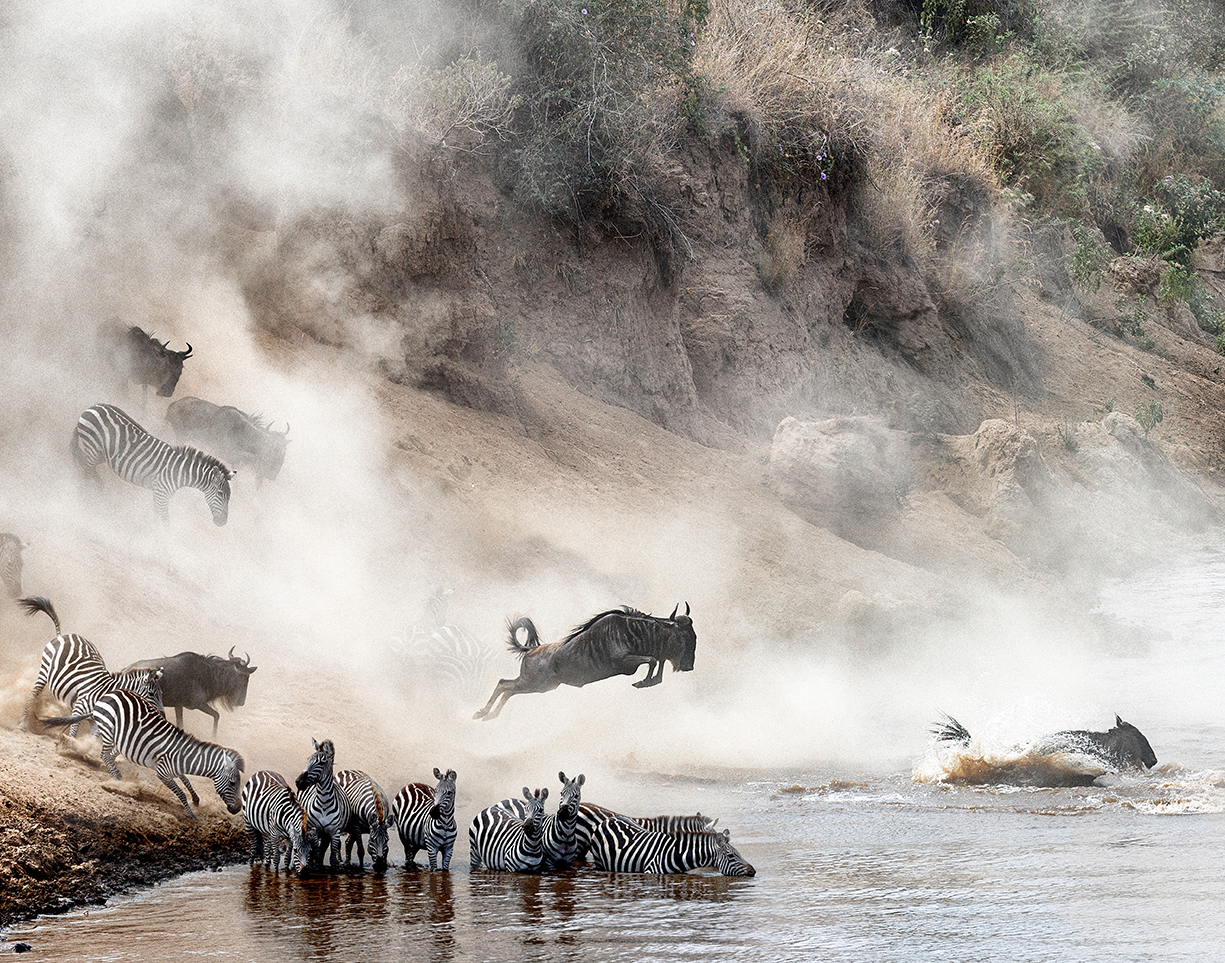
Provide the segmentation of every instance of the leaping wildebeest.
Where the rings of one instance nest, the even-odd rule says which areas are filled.
[[[125,326],[115,317],[101,328],[100,335],[105,345],[112,367],[124,381],[141,385],[146,397],[148,386],[154,386],[159,397],[171,397],[182,373],[184,361],[193,354],[190,342],[185,351],[170,350],[167,342],[160,342],[136,325]]]
[[[276,478],[284,462],[288,441],[289,425],[282,431],[273,431],[271,424],[232,406],[220,406],[196,397],[188,396],[171,403],[167,409],[166,418],[180,444],[190,444],[216,455],[228,464],[238,468],[250,467],[259,480]]]
[[[1116,715],[1115,726],[1105,732],[1081,730],[1061,731],[1041,737],[1028,747],[1019,758],[999,764],[985,766],[966,781],[1051,786],[1091,785],[1100,772],[1090,772],[1080,767],[1052,764],[1049,757],[1073,754],[1090,758],[1107,770],[1119,771],[1128,769],[1143,770],[1155,766],[1158,760],[1148,740],[1139,729]],[[968,746],[971,742],[970,732],[953,717],[946,715],[943,723],[936,724],[931,730],[937,742],[950,742]]]
[[[228,710],[245,704],[250,676],[258,669],[250,664],[250,658],[236,657],[232,646],[227,658],[214,655],[203,655],[193,652],[182,652],[174,656],[135,662],[127,669],[154,668],[161,669],[162,702],[167,708],[174,706],[176,726],[183,728],[183,709],[198,710],[211,716],[213,720],[213,736],[217,733],[219,714],[210,704],[219,701]]]
[[[653,686],[662,681],[663,664],[670,661],[674,671],[691,671],[694,666],[696,637],[687,602],[685,614],[678,615],[679,604],[667,619],[651,616],[628,607],[597,614],[559,642],[540,644],[535,626],[527,617],[510,622],[508,647],[520,655],[521,665],[518,679],[500,679],[486,705],[474,715],[475,719],[495,719],[511,695],[552,691],[562,684],[578,687],[617,675],[633,675],[643,664],[648,666],[647,675],[633,686],[637,688]],[[524,642],[519,639],[519,632],[525,633]]]

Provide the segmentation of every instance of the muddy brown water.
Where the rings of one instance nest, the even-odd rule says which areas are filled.
[[[758,872],[753,879],[726,879],[704,871],[676,877],[612,876],[589,869],[535,877],[469,870],[463,830],[450,873],[405,869],[396,843],[387,874],[355,873],[302,879],[244,865],[193,873],[98,907],[16,925],[4,936],[29,943],[39,958],[100,961],[497,960],[629,961],[668,960],[977,961],[1209,961],[1222,959],[1225,926],[1225,727],[1220,697],[1225,676],[1225,557],[1212,556],[1106,593],[1103,607],[1138,620],[1159,619],[1167,631],[1141,654],[1102,654],[1093,667],[1143,725],[1162,762],[1151,772],[1105,776],[1094,786],[1062,789],[956,784],[941,779],[957,762],[930,744],[921,755],[858,771],[842,766],[716,772],[702,778],[658,775],[626,768],[616,776],[622,796],[631,791],[649,811],[700,811],[716,814]],[[986,719],[976,753],[1005,752]]]

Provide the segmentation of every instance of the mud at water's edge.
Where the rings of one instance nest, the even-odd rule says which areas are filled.
[[[107,773],[61,753],[55,738],[0,729],[0,927],[85,905],[95,905],[138,887],[151,885],[183,873],[230,864],[246,857],[248,844],[241,817],[228,814],[205,779],[193,781],[201,798],[198,823],[188,819],[177,801],[151,774],[120,763],[125,779],[116,783]]]

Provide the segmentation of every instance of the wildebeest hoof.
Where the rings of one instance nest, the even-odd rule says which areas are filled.
[[[633,687],[640,688],[650,687],[659,683],[660,679],[658,678],[653,679],[649,677],[633,684]]]

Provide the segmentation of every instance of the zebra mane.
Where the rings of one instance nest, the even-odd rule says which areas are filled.
[[[574,628],[571,632],[563,641],[569,641],[589,629],[600,620],[608,616],[619,616],[629,619],[641,619],[657,621],[654,617],[628,606],[624,605],[619,608],[605,611],[592,616],[588,621]]]
[[[193,446],[188,445],[176,446],[176,447],[188,453],[194,453],[206,464],[224,474],[229,474],[229,469],[218,458]]]

